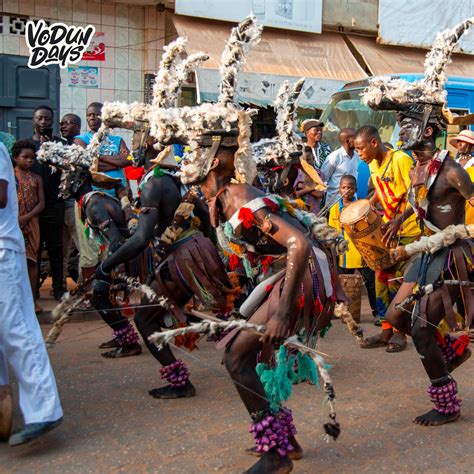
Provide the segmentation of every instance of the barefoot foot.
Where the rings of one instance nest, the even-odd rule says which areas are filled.
[[[119,343],[118,339],[114,338],[106,342],[102,343],[97,347],[100,349],[111,349],[120,347],[120,343]]]
[[[283,457],[273,450],[266,453],[262,454],[258,462],[253,465],[249,470],[245,471],[246,474],[285,474],[290,473],[293,469],[293,464],[291,460],[288,456]]]
[[[452,414],[443,414],[433,409],[423,415],[417,417],[412,421],[416,424],[427,426],[436,426],[455,421],[460,417],[460,411]]]
[[[172,387],[169,385],[162,387],[150,390],[149,393],[152,397],[157,398],[166,399],[187,398],[194,397],[196,393],[195,388],[192,384],[188,381],[184,387]]]
[[[105,358],[111,359],[127,357],[140,355],[142,351],[140,344],[137,343],[125,346],[121,346],[111,351],[105,352],[100,355]]]

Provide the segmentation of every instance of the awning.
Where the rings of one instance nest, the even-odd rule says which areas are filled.
[[[403,73],[424,73],[424,61],[428,51],[420,48],[412,48],[397,46],[391,46],[378,44],[375,38],[352,35],[347,35],[351,42],[367,64],[373,75],[377,75]],[[458,54],[454,54],[452,63],[448,67],[447,71],[448,75],[453,76],[474,77],[474,58],[472,55]]]
[[[287,78],[293,81],[305,76],[307,80],[299,104],[304,107],[320,107],[328,103],[331,94],[340,88],[345,82],[368,77],[351,53],[342,36],[336,33],[313,34],[309,33],[271,29],[265,29],[261,41],[250,53],[239,81],[238,94],[239,101],[263,105],[271,104],[274,100],[280,84]],[[187,53],[191,54],[202,50],[211,57],[197,73],[199,91],[202,99],[213,100],[217,97],[219,80],[218,72],[221,54],[233,24],[171,14],[171,18],[179,35],[188,37]]]

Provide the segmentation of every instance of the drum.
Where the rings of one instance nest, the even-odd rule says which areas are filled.
[[[361,295],[363,279],[361,275],[357,273],[352,274],[343,274],[339,275],[340,282],[343,290],[350,300],[350,305],[349,303],[348,309],[352,316],[354,320],[358,323],[360,323],[361,313]]]
[[[388,268],[395,264],[390,254],[390,249],[382,243],[382,238],[383,234],[382,229],[383,222],[381,217],[371,206],[369,200],[365,199],[361,199],[344,208],[340,216],[340,222],[346,232],[359,252],[369,268],[373,270],[380,270]]]

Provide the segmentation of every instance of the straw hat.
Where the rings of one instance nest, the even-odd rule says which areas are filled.
[[[449,140],[449,142],[451,145],[456,147],[459,141],[465,142],[474,145],[474,132],[470,130],[462,130],[457,136]]]

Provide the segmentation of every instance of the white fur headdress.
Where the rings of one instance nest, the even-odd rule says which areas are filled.
[[[276,128],[277,136],[271,139],[264,139],[252,145],[255,160],[259,166],[266,166],[285,165],[291,163],[301,154],[302,148],[301,138],[296,134],[297,109],[297,105],[299,97],[302,91],[305,80],[306,79],[302,78],[292,85],[288,81],[284,81],[280,87],[274,105],[276,112]]]
[[[447,67],[451,61],[451,56],[454,48],[463,34],[469,29],[474,22],[474,16],[460,23],[451,29],[447,29],[439,33],[430,51],[427,55],[424,63],[425,73],[423,79],[411,83],[399,78],[383,77],[375,77],[369,80],[369,85],[364,92],[362,101],[375,110],[397,110],[414,114],[423,115],[425,105],[430,107],[432,118],[441,122],[453,123],[453,118],[446,106],[446,99],[447,95],[444,86],[447,80],[446,73]]]

